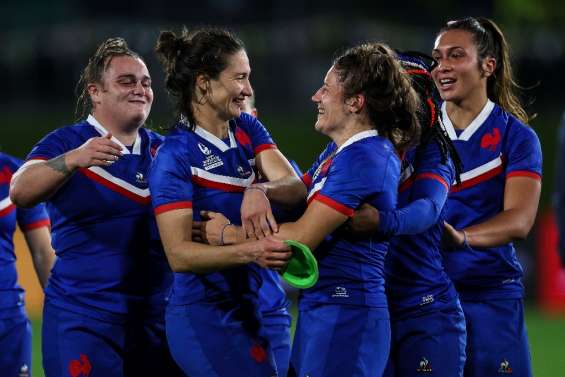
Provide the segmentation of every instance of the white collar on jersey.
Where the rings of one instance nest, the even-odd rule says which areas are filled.
[[[133,145],[132,152],[120,141],[114,136],[112,136],[111,140],[121,146],[123,154],[128,154],[141,155],[141,138],[138,130],[136,137],[136,139]],[[94,117],[92,114],[87,117],[87,122],[93,126],[102,136],[105,136],[108,132]]]
[[[377,130],[366,130],[368,131],[363,131],[358,133],[354,135],[348,139],[337,149],[336,154],[348,146],[356,142],[366,138],[371,137],[378,136],[378,134]]]
[[[471,137],[479,128],[485,121],[491,113],[494,108],[494,103],[489,99],[487,99],[487,102],[481,111],[476,118],[472,120],[470,124],[464,129],[462,133],[458,136],[452,123],[448,116],[446,108],[446,102],[443,102],[441,109],[442,113],[442,117],[443,123],[448,134],[451,140],[455,140],[468,141]]]
[[[200,126],[196,125],[194,131],[197,135],[209,142],[219,149],[221,152],[225,152],[230,149],[237,148],[235,137],[232,131],[230,126],[228,124],[228,134],[230,142],[229,146],[221,139],[206,130]]]

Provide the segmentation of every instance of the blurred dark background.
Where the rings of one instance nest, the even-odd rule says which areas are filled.
[[[75,86],[82,69],[98,44],[108,37],[121,36],[146,59],[154,82],[155,101],[148,125],[158,130],[173,123],[172,110],[163,86],[163,74],[153,52],[159,31],[169,29],[179,31],[182,26],[219,25],[227,27],[239,34],[246,44],[253,71],[251,77],[257,98],[260,118],[271,131],[283,152],[305,169],[321,149],[326,140],[313,131],[314,109],[310,97],[320,84],[336,50],[367,40],[385,41],[394,48],[430,52],[437,32],[448,20],[468,16],[484,16],[492,18],[502,27],[511,45],[515,72],[519,83],[524,87],[523,96],[528,112],[538,116],[530,123],[542,140],[544,155],[543,197],[539,213],[545,213],[550,205],[553,184],[557,126],[565,104],[562,92],[565,57],[565,2],[556,0],[500,0],[456,2],[450,1],[384,1],[214,0],[203,2],[173,0],[151,1],[49,1],[29,0],[25,2],[3,1],[0,7],[0,83],[4,86],[0,93],[0,150],[23,158],[37,140],[50,130],[75,121]],[[520,256],[526,268],[529,292],[535,294],[533,234],[529,241],[519,244]]]

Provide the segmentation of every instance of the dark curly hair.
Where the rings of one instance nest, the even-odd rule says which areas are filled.
[[[417,117],[418,99],[410,83],[409,78],[404,75],[394,52],[387,45],[380,43],[365,43],[349,49],[335,59],[333,64],[343,88],[345,99],[361,93],[365,96],[366,106],[368,117],[381,136],[386,137],[391,141],[398,151],[402,152],[417,142],[420,131],[420,125]]]
[[[129,48],[126,41],[120,37],[114,37],[108,39],[101,44],[90,58],[88,63],[84,69],[77,84],[77,92],[78,96],[75,114],[79,120],[92,110],[92,103],[88,91],[88,85],[92,83],[101,83],[104,72],[106,71],[114,57],[124,56],[128,56],[139,59],[143,61],[140,55]]]
[[[439,95],[430,72],[436,67],[437,63],[433,58],[423,53],[412,51],[406,51],[404,52],[397,52],[397,55],[405,74],[410,77],[412,85],[419,99],[419,108],[417,113],[422,129],[417,151],[429,143],[433,141],[439,145],[442,155],[442,160],[445,164],[450,156],[455,166],[456,183],[460,183],[460,175],[462,172],[462,164],[458,154],[441,121],[439,114]]]
[[[194,110],[192,104],[195,100],[196,80],[199,75],[203,74],[215,80],[228,64],[228,57],[240,51],[245,49],[243,42],[227,30],[213,27],[206,27],[190,31],[184,28],[178,37],[173,31],[164,31],[160,33],[155,50],[157,55],[163,66],[166,76],[165,81],[167,90],[175,105],[178,117],[188,124],[192,130],[195,125]]]

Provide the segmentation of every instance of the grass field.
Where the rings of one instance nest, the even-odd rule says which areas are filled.
[[[564,355],[565,347],[565,316],[558,318],[549,318],[543,315],[533,307],[527,307],[526,317],[532,353],[534,377],[565,377],[565,359]],[[33,363],[33,377],[39,377],[44,376],[41,366],[40,345],[40,331],[41,323],[39,319],[32,322],[34,332],[33,353],[34,358]]]

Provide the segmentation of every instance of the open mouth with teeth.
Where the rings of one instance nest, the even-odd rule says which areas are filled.
[[[439,80],[440,88],[443,89],[447,89],[451,87],[456,81],[455,79],[451,78],[444,78]]]

